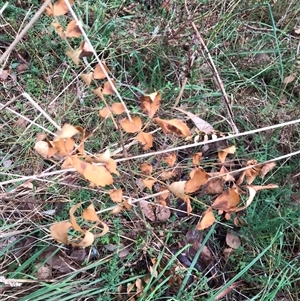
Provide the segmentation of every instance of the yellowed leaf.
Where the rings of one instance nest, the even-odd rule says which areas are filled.
[[[131,121],[127,118],[120,120],[120,124],[123,130],[127,133],[135,133],[141,130],[142,126],[142,122],[140,118],[138,117],[131,117],[132,121]]]
[[[161,94],[158,92],[154,92],[154,93],[142,96],[140,99],[141,101],[141,107],[144,112],[151,118],[152,118],[158,109],[159,109],[161,101]]]
[[[143,146],[143,150],[147,150],[153,146],[153,137],[151,133],[141,132],[136,136],[136,138],[135,139],[140,142]]]
[[[56,138],[52,143],[54,146],[59,152],[61,156],[65,156],[69,155],[73,152],[75,145],[75,143],[74,139],[70,138],[62,139],[58,139]]]
[[[64,124],[61,130],[56,133],[57,137],[56,139],[60,139],[73,137],[75,134],[80,133],[78,129],[70,124]]]
[[[157,123],[162,129],[165,134],[173,133],[180,137],[186,137],[191,136],[191,133],[189,129],[185,123],[180,120],[176,119],[168,120],[163,120],[158,117],[153,119],[155,123]]]
[[[68,235],[68,231],[72,225],[69,221],[62,221],[60,222],[54,223],[50,228],[50,233],[52,238],[59,242],[63,243],[67,245],[69,242]]]
[[[111,158],[110,158],[106,164],[105,162],[105,166],[109,172],[116,174],[118,176],[119,176],[119,172],[117,170],[117,165],[116,161]]]

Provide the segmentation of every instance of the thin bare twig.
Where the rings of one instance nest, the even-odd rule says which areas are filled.
[[[239,133],[237,127],[234,122],[234,118],[230,103],[222,81],[208,49],[197,28],[197,27],[193,21],[191,21],[191,24],[200,43],[202,47],[199,47],[200,50],[204,59],[205,58],[206,59],[205,53],[207,55],[208,59],[207,58],[207,63],[209,64],[215,78],[216,83],[221,91],[224,101],[228,113],[231,126],[233,130],[236,134]],[[189,20],[190,18],[191,20],[191,15],[189,10],[187,6],[187,0],[185,0],[185,8],[187,12]]]
[[[51,0],[46,0],[41,7],[36,13],[30,21],[24,28],[19,35],[17,35],[15,39],[10,45],[0,58],[0,64],[2,64],[19,42],[26,34],[28,31],[38,19],[40,16],[51,2]]]

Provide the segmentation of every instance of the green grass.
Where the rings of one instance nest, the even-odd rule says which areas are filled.
[[[300,275],[299,260],[300,208],[291,204],[291,200],[299,191],[298,176],[300,164],[297,157],[277,162],[277,167],[264,178],[255,180],[254,185],[279,184],[279,189],[260,191],[240,218],[244,223],[236,227],[233,222],[233,215],[227,222],[221,215],[213,227],[203,231],[203,242],[213,253],[215,273],[213,282],[207,269],[197,270],[196,265],[202,258],[200,249],[186,266],[177,260],[177,256],[185,253],[190,246],[177,244],[185,240],[187,231],[194,228],[200,218],[192,216],[179,218],[174,214],[165,222],[151,222],[143,217],[138,205],[113,217],[107,210],[115,205],[107,194],[112,187],[97,189],[89,187],[87,182],[72,173],[54,175],[32,181],[33,188],[21,186],[22,181],[1,186],[0,245],[1,276],[23,285],[15,287],[0,281],[1,300],[134,300],[199,300],[213,300],[229,286],[238,283],[234,290],[227,293],[228,300],[299,300]],[[222,95],[207,64],[207,58],[201,55],[182,0],[172,2],[170,12],[161,8],[159,1],[152,3],[114,0],[100,1],[75,1],[74,9],[99,57],[105,61],[131,114],[145,117],[140,108],[139,95],[156,91],[162,92],[162,103],[157,115],[164,119],[185,118],[180,112],[172,109],[184,78],[188,78],[179,106],[212,124],[219,131],[232,132]],[[295,63],[298,40],[290,35],[300,11],[298,1],[270,1],[270,5],[257,1],[212,1],[187,1],[194,21],[208,48],[231,103],[237,127],[241,132],[297,119],[299,108],[299,66]],[[43,14],[11,54],[4,69],[9,69],[12,75],[0,87],[1,105],[24,92],[28,93],[59,126],[67,123],[83,126],[88,132],[97,129],[85,144],[85,149],[92,153],[101,153],[107,146],[113,151],[122,147],[119,134],[110,120],[102,121],[97,113],[105,105],[91,90],[97,86],[94,82],[89,88],[77,77],[84,69],[76,65],[64,54],[68,47],[51,26],[52,18]],[[43,160],[33,149],[37,134],[45,131],[41,127],[53,132],[57,131],[24,97],[0,111],[0,182],[60,169],[54,160]],[[72,249],[57,243],[49,237],[49,226],[54,222],[68,219],[70,207],[80,202],[86,206],[92,202],[98,211],[105,210],[98,216],[109,225],[111,232],[95,241],[92,247],[86,248],[86,258],[68,273],[61,273],[54,269],[48,279],[38,279],[37,268],[46,265],[42,255],[48,247],[54,246],[53,257],[59,252],[68,260]],[[299,125],[287,127],[235,139],[237,150],[234,159],[266,161],[299,149]],[[0,38],[1,52],[10,44],[40,6],[40,1],[11,1],[0,19],[2,25]],[[156,176],[166,167],[158,155],[131,161],[132,175],[124,161],[118,164],[120,178],[116,178],[116,187],[123,188],[123,195],[135,199],[152,193],[148,190],[135,191],[131,180],[137,181],[140,177],[140,163],[149,162],[154,164]],[[158,151],[193,142],[156,132],[153,151]],[[178,153],[181,157],[179,175],[169,182],[182,180],[193,168],[189,155],[200,149],[188,149]],[[224,254],[226,231],[237,233],[241,240],[242,245],[227,258]],[[199,202],[192,202],[193,213],[200,217],[205,209],[201,202],[212,203],[213,196],[199,196]],[[107,245],[130,247],[128,256],[120,257],[116,251],[108,251]],[[130,156],[145,152],[138,144],[127,149]],[[33,121],[38,125],[22,124],[15,112]],[[284,84],[282,79],[293,73],[297,76],[292,83]],[[70,14],[57,18],[64,27],[71,19]],[[208,172],[214,163],[213,159],[204,161],[203,166]],[[28,69],[18,74],[18,68],[24,61],[28,63]],[[77,48],[82,38],[70,39],[71,46]],[[132,135],[123,133],[125,146],[131,141]],[[265,54],[266,61],[256,62],[257,54]],[[118,101],[115,96],[109,96],[106,101],[110,104]],[[93,57],[87,59],[93,68],[97,64]],[[142,293],[137,293],[137,282],[142,282]],[[176,198],[170,200],[170,207],[176,208]],[[44,215],[47,210],[55,210],[55,215]],[[149,271],[153,268],[157,270],[157,277]],[[124,157],[121,150],[116,159]],[[153,130],[158,127],[151,125],[148,129]],[[189,127],[194,125],[187,120]]]

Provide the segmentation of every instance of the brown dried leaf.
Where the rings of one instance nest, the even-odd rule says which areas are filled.
[[[144,112],[151,118],[152,118],[158,109],[159,109],[161,101],[161,94],[158,92],[154,92],[154,93],[142,96],[140,99],[141,101],[141,107]]]
[[[200,162],[202,158],[202,152],[199,152],[192,155],[193,164],[195,165],[198,165]]]
[[[79,26],[78,25],[75,20],[73,20],[67,25],[66,32],[66,37],[71,38],[76,38],[81,36],[82,34],[82,33]],[[82,49],[78,48],[80,49],[80,54],[82,51]]]
[[[214,130],[212,126],[208,123],[202,119],[192,113],[185,111],[180,108],[174,108],[185,114],[193,121],[195,125],[200,131],[206,133],[204,134],[209,134],[213,132]]]
[[[80,58],[85,57],[92,56],[93,54],[92,48],[90,47],[86,41],[83,41],[80,45],[80,47],[79,47],[82,51],[80,57]],[[92,74],[94,73],[92,72],[91,72]]]
[[[208,208],[203,214],[203,216],[201,220],[196,227],[196,229],[201,230],[203,230],[213,225],[216,220],[214,215],[212,211],[212,208]]]
[[[186,197],[185,190],[185,186],[187,182],[185,181],[177,181],[179,182],[174,182],[171,184],[167,186],[168,190],[175,195],[175,196],[184,200]]]
[[[111,106],[111,110],[114,114],[118,115],[122,114],[125,110],[125,108],[123,104],[121,103],[115,103]]]
[[[100,225],[101,224],[103,228],[102,232],[95,234],[94,233],[94,238],[96,238],[101,237],[105,235],[109,232],[109,228],[107,224],[102,221],[100,221]]]
[[[106,76],[103,70],[99,64],[97,64],[94,71],[94,78],[97,79],[102,79],[106,78]],[[103,67],[106,71],[108,73],[110,72],[108,68],[104,62],[102,62],[102,65]]]
[[[82,51],[81,49],[71,49],[66,52],[66,55],[73,61],[76,66],[78,66],[80,61],[80,55]]]
[[[51,237],[57,241],[62,243],[67,244],[69,243],[68,234],[68,232],[69,228],[73,225],[68,221],[62,221],[54,224],[50,227],[50,231]]]
[[[276,164],[275,162],[270,162],[268,163],[263,164],[263,165],[260,171],[260,175],[262,178],[277,165]]]
[[[74,214],[76,210],[80,207],[82,203],[79,203],[75,205],[70,208],[69,213],[70,217],[70,221],[72,226],[76,231],[83,232],[83,231],[79,225],[77,223],[76,218]]]
[[[52,15],[55,16],[61,16],[65,14],[69,11],[67,4],[66,5],[65,0],[59,0],[55,3],[54,4],[52,10]],[[74,0],[68,0],[69,4],[72,6],[74,4]]]
[[[224,163],[228,154],[234,154],[236,150],[236,149],[235,145],[233,145],[229,147],[218,151],[218,156],[221,163]]]
[[[93,72],[88,72],[90,73],[83,73],[78,76],[84,81],[87,86],[90,86],[91,83],[93,78]]]
[[[61,139],[68,138],[72,137],[78,133],[80,133],[80,131],[75,127],[70,124],[64,124],[61,130],[56,133],[57,137],[56,139]]]
[[[34,147],[35,151],[44,158],[48,158],[49,150],[50,146],[49,145],[46,141],[37,141]],[[57,149],[56,151],[58,151]]]
[[[65,33],[63,32],[63,28],[60,23],[55,22],[50,25],[53,27],[54,27],[59,36],[63,39],[65,38]]]
[[[197,168],[192,177],[189,181],[186,182],[185,191],[187,193],[192,193],[196,191],[203,185],[208,182],[209,176],[202,168]]]
[[[155,123],[157,123],[162,129],[165,134],[173,133],[180,137],[186,137],[191,136],[191,133],[189,129],[185,123],[180,120],[176,119],[168,120],[163,120],[158,117],[153,119]]]
[[[140,206],[142,211],[146,218],[147,217],[150,221],[154,222],[155,220],[155,216],[152,205],[149,202],[141,200],[140,202]]]
[[[286,84],[288,84],[294,81],[296,77],[296,75],[294,74],[292,74],[284,78],[283,82]]]
[[[117,165],[116,161],[111,158],[110,158],[108,162],[106,163],[105,164],[106,169],[110,172],[118,176],[119,176],[119,172],[117,170]]]
[[[82,216],[85,220],[90,221],[100,222],[100,220],[96,212],[93,204],[91,204],[83,211]]]
[[[127,133],[135,133],[141,130],[142,126],[142,122],[140,118],[138,117],[131,117],[132,121],[131,121],[127,118],[120,120],[120,124],[123,130]]]
[[[112,201],[118,203],[122,202],[122,189],[120,188],[118,189],[111,190],[109,194],[110,194],[110,197]]]
[[[71,138],[61,139],[59,139],[55,138],[55,139],[52,143],[54,147],[58,150],[61,156],[65,156],[69,155],[73,152],[75,145],[75,140]]]
[[[111,80],[112,84],[112,86],[109,81],[106,81],[104,84],[104,86],[102,92],[105,95],[110,95],[115,94],[115,89],[113,88],[116,88],[116,85],[114,80]]]
[[[152,165],[147,163],[143,163],[140,168],[143,173],[148,174],[148,175],[152,173],[153,167]]]
[[[170,153],[170,154],[163,158],[163,160],[168,166],[173,167],[177,159],[177,157],[175,153]]]
[[[78,172],[91,182],[92,186],[99,186],[104,187],[107,185],[111,185],[113,182],[113,178],[110,172],[103,166],[97,166],[90,163],[88,163],[79,159],[78,157],[74,156],[70,156],[71,160],[71,166],[75,168]]]
[[[106,119],[107,118],[111,116],[111,112],[109,108],[107,107],[104,108],[99,111],[99,116]]]
[[[177,171],[175,170],[171,171],[163,171],[160,176],[160,178],[164,181],[172,178],[176,176],[177,176]]]
[[[151,133],[141,132],[134,138],[138,141],[143,145],[143,150],[147,150],[153,146],[153,137]]]
[[[260,190],[269,189],[274,189],[278,188],[278,185],[274,184],[270,184],[262,186],[256,185],[250,185],[246,187],[252,187],[256,192]]]
[[[152,188],[154,184],[156,181],[157,180],[147,179],[142,179],[142,183],[150,190],[152,190]]]
[[[223,189],[224,181],[220,178],[216,178],[212,179],[209,179],[206,186],[205,191],[208,194],[217,194],[222,193]]]
[[[223,191],[223,193],[219,195],[213,203],[212,206],[213,209],[221,210],[226,212],[229,211],[235,210],[240,201],[240,197],[239,195],[234,188],[230,188],[227,190]]]

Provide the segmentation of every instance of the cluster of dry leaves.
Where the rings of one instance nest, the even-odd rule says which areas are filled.
[[[140,168],[144,176],[140,181],[151,191],[155,183],[159,183],[161,193],[155,200],[165,209],[170,193],[186,203],[188,215],[192,210],[191,201],[200,189],[206,194],[217,196],[212,204],[204,204],[207,208],[201,220],[197,226],[198,230],[206,229],[216,222],[216,213],[230,219],[232,214],[240,212],[250,205],[258,190],[276,188],[276,185],[256,186],[251,184],[257,176],[263,177],[274,167],[276,163],[258,164],[254,159],[247,162],[247,169],[238,174],[228,170],[225,166],[227,155],[235,153],[236,149],[233,145],[218,150],[218,159],[221,166],[218,172],[208,173],[201,167],[202,153],[198,152],[192,155],[193,169],[190,173],[188,181],[176,181],[172,183],[172,179],[177,175],[176,168],[164,171],[158,176],[153,174],[153,166],[148,163],[143,163]],[[109,68],[102,62],[96,66],[92,72],[80,75],[88,87],[93,79],[108,79],[102,86],[93,91],[104,103],[106,107],[99,111],[99,116],[106,119],[111,118],[116,128],[128,134],[135,134],[134,139],[140,143],[145,151],[153,147],[153,134],[148,130],[149,126],[158,125],[164,134],[188,139],[192,137],[191,131],[187,124],[179,119],[166,120],[159,117],[154,117],[161,105],[161,94],[157,92],[145,95],[140,98],[141,109],[147,117],[145,124],[139,116],[130,116],[124,103],[118,102],[109,106],[104,96],[117,93],[115,82],[108,77]],[[73,168],[88,181],[92,187],[105,187],[113,184],[115,179],[119,174],[116,162],[111,156],[109,150],[101,154],[88,155],[84,148],[85,141],[93,135],[86,133],[82,127],[65,124],[52,140],[47,139],[45,135],[40,135],[34,149],[45,159],[54,159],[58,162],[63,162],[60,168]],[[78,204],[70,209],[70,220],[54,224],[51,228],[51,236],[58,241],[75,246],[84,247],[91,245],[95,237],[103,235],[108,232],[108,227],[98,217],[92,204],[81,214],[84,220],[96,222],[90,229],[84,230],[78,226],[74,213],[82,204]],[[117,214],[124,210],[130,210],[132,205],[130,198],[123,198],[122,188],[110,190],[110,199],[118,204],[111,213]],[[73,19],[64,30],[57,20],[52,24],[62,39],[82,36],[80,28]],[[178,108],[178,110],[192,120],[200,133],[214,135],[214,128],[208,123],[191,113]],[[93,54],[84,40],[77,50],[70,49],[66,54],[78,65],[81,57]],[[68,8],[64,1],[59,1],[48,7],[47,13],[55,18],[68,12]],[[83,234],[84,238],[79,241],[69,239],[68,231],[71,227]],[[162,159],[170,167],[174,167],[177,161],[176,153],[171,153]],[[154,212],[150,210],[148,204],[142,202],[141,207],[147,218],[153,220]],[[97,228],[100,223],[104,229],[101,234],[93,234],[91,230]],[[170,216],[169,210],[162,210],[163,214],[162,221]],[[247,199],[243,204],[242,197],[248,193]],[[234,219],[235,224],[239,224],[238,215]],[[118,116],[124,113],[128,114],[125,118]],[[225,188],[226,184],[230,183],[230,188]],[[69,0],[70,6],[75,1]]]

